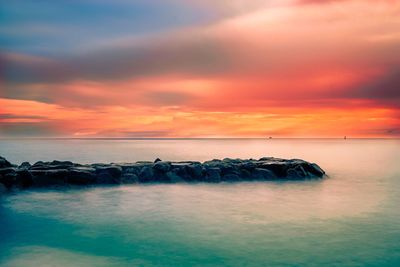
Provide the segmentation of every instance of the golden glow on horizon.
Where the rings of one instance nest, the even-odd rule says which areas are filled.
[[[238,112],[216,112],[198,111],[182,112],[167,108],[156,111],[138,107],[127,108],[115,107],[105,107],[98,111],[79,108],[66,108],[55,105],[32,101],[0,99],[0,104],[3,108],[2,112],[20,117],[1,119],[2,123],[58,122],[52,126],[69,134],[65,136],[90,137],[140,137],[141,133],[154,133],[149,137],[264,137],[268,136],[281,137],[341,137],[345,135],[355,137],[388,137],[385,133],[375,132],[375,129],[384,128],[392,124],[397,124],[398,120],[390,109],[362,108],[348,110],[327,108],[320,108],[317,114],[314,109],[300,108],[273,108],[250,113]],[[22,114],[30,114],[25,119]]]

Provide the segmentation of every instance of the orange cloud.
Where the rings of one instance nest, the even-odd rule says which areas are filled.
[[[2,135],[7,136],[17,132],[24,134],[24,126],[32,130],[27,135],[48,133],[67,136],[117,136],[186,137],[231,136],[263,137],[268,135],[287,137],[331,137],[349,135],[368,137],[399,136],[400,70],[400,16],[400,3],[396,1],[330,1],[327,5],[316,3],[325,1],[299,1],[315,4],[301,4],[297,1],[286,1],[282,4],[259,1],[251,8],[245,8],[246,1],[237,0],[235,9],[231,1],[222,1],[217,9],[234,9],[228,17],[211,25],[186,28],[157,35],[116,40],[67,57],[59,56],[50,59],[26,55],[3,54],[4,70],[0,104]],[[204,5],[216,7],[208,0]]]

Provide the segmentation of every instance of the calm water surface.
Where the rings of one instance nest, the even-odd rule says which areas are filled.
[[[138,185],[56,191],[30,191],[8,196],[0,200],[0,266],[225,266],[400,266],[400,140],[274,140],[50,140],[0,141],[0,154],[13,162],[61,159],[84,163],[95,162],[130,162],[138,160],[153,160],[157,157],[167,160],[204,160],[227,157],[254,158],[265,156],[300,158],[317,163],[327,171],[329,178],[322,181],[160,185]]]

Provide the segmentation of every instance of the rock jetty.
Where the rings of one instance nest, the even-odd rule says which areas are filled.
[[[67,161],[57,161],[45,162],[39,161],[32,165],[26,161],[18,166],[12,164],[4,158],[0,156],[0,193],[12,189],[21,189],[35,187],[47,187],[77,185],[98,185],[144,183],[167,183],[190,182],[208,182],[212,183],[244,181],[285,180],[301,180],[322,178],[325,173],[317,164],[298,159],[282,159],[270,157],[265,157],[258,159],[234,159],[212,160],[204,162],[188,161],[177,162],[163,161],[157,158],[154,162],[144,161],[139,161],[135,163],[115,163],[105,164],[101,163],[87,164],[80,164]]]

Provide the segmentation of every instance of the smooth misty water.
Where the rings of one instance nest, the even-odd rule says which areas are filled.
[[[400,266],[400,140],[274,140],[84,140],[0,141],[0,154],[14,162],[60,159],[78,162],[115,162],[149,160],[159,157],[165,160],[204,160],[227,157],[255,158],[266,156],[303,159],[316,162],[328,172],[329,178],[321,181],[205,184],[139,185],[54,191],[29,191],[3,198],[0,209],[0,266],[232,266]]]

